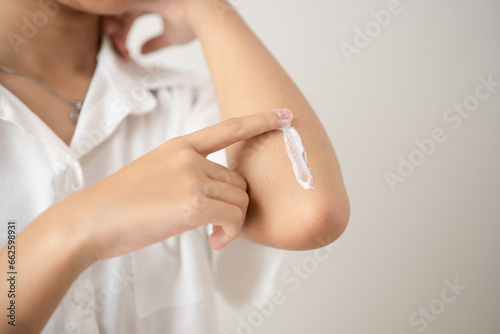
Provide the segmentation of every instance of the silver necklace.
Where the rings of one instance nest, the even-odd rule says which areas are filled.
[[[0,70],[10,74],[22,77],[29,79],[33,81],[50,93],[63,103],[73,106],[73,109],[69,113],[69,117],[74,124],[76,124],[78,120],[83,103],[85,97],[79,100],[74,101],[67,99],[59,94],[55,91],[49,86],[45,83],[39,79],[29,74],[13,70],[0,65]]]

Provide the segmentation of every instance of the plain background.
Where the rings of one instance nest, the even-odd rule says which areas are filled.
[[[500,82],[500,0],[400,0],[402,10],[348,63],[339,46],[343,42],[354,45],[355,27],[362,29],[374,19],[371,12],[387,8],[389,0],[334,1],[330,0],[234,0],[237,9],[292,77],[308,98],[323,122],[335,147],[350,197],[352,213],[348,229],[337,242],[335,252],[324,262],[314,261],[313,252],[289,252],[276,281],[286,300],[274,308],[270,315],[254,315],[251,331],[238,328],[238,316],[248,322],[254,310],[232,310],[224,307],[221,317],[223,333],[287,333],[400,334],[427,333],[452,334],[471,333],[500,334],[500,241],[500,86],[456,130],[442,118],[445,112],[471,95],[479,84],[478,77],[492,75],[494,80]],[[171,48],[139,60],[148,63],[160,63],[208,77],[208,73],[200,46],[195,42],[185,46]],[[446,142],[437,144],[433,153],[421,160],[411,176],[391,190],[384,175],[387,171],[396,173],[401,156],[407,159],[418,147],[414,141],[429,138],[435,128],[441,128],[446,136]],[[149,18],[137,23],[129,44],[136,54],[140,39],[158,32],[158,20]],[[310,273],[299,279],[301,285],[296,290],[282,277],[295,265],[306,265]],[[445,279],[467,287],[450,303],[444,303],[440,293],[446,286]],[[429,308],[430,317],[416,325],[409,322],[411,315],[416,320],[425,318],[419,314]]]

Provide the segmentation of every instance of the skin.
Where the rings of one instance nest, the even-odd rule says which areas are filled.
[[[91,1],[85,0],[61,1],[58,12],[35,36],[15,50],[6,36],[11,33],[22,35],[20,18],[40,10],[38,2],[30,0],[0,0],[0,64],[37,76],[64,96],[75,100],[85,96],[96,64],[102,15],[113,15],[103,20],[105,31],[111,35],[117,50],[128,59],[125,43],[130,26],[137,17],[150,12],[158,12],[164,19],[166,29],[163,34],[145,43],[142,52],[149,52],[172,44],[186,42],[195,37],[200,39],[211,73],[224,122],[189,135],[170,140],[99,182],[67,197],[45,211],[17,236],[19,284],[24,292],[17,296],[18,316],[16,328],[8,327],[5,321],[0,322],[0,332],[36,333],[42,329],[70,286],[80,273],[97,261],[127,253],[211,222],[218,222],[208,242],[217,251],[240,235],[258,243],[282,249],[301,250],[318,248],[338,238],[346,227],[350,213],[350,206],[335,153],[326,133],[310,105],[285,72],[236,13],[222,0],[217,11],[210,0],[126,0]],[[16,95],[69,145],[75,127],[67,118],[68,107],[31,82],[0,72],[0,83]],[[315,183],[313,190],[304,190],[297,183],[283,145],[282,133],[274,130],[290,122],[292,114],[272,112],[285,107],[293,111],[293,124],[301,135],[306,148]],[[230,169],[208,161],[205,155],[226,147]],[[7,305],[6,293],[0,293],[0,305]],[[8,258],[5,246],[0,253],[0,259]],[[4,292],[7,287],[3,280],[0,287]]]

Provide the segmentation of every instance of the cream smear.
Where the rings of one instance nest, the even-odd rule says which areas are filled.
[[[307,155],[306,151],[304,147],[300,136],[294,127],[290,125],[277,129],[283,132],[285,146],[286,148],[287,154],[292,163],[293,169],[297,180],[300,185],[305,189],[313,189],[313,178],[310,170],[307,165]]]

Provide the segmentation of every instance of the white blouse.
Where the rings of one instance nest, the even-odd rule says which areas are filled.
[[[189,133],[218,122],[220,117],[212,86],[188,75],[160,68],[146,69],[133,62],[124,62],[115,53],[108,38],[104,38],[98,57],[98,64],[90,85],[75,132],[69,147],[35,114],[0,84],[0,247],[6,246],[7,221],[16,220],[18,233],[43,211],[64,197],[104,178],[138,157],[171,138]],[[118,333],[122,334],[143,333],[216,333],[215,291],[234,303],[243,304],[265,299],[269,292],[283,252],[245,241],[240,238],[220,252],[213,251],[208,245],[208,227],[193,230],[123,256],[97,262],[81,274],[71,287],[46,326],[43,333]],[[225,154],[221,150],[208,158],[225,165]],[[22,284],[17,289],[22,293]]]

